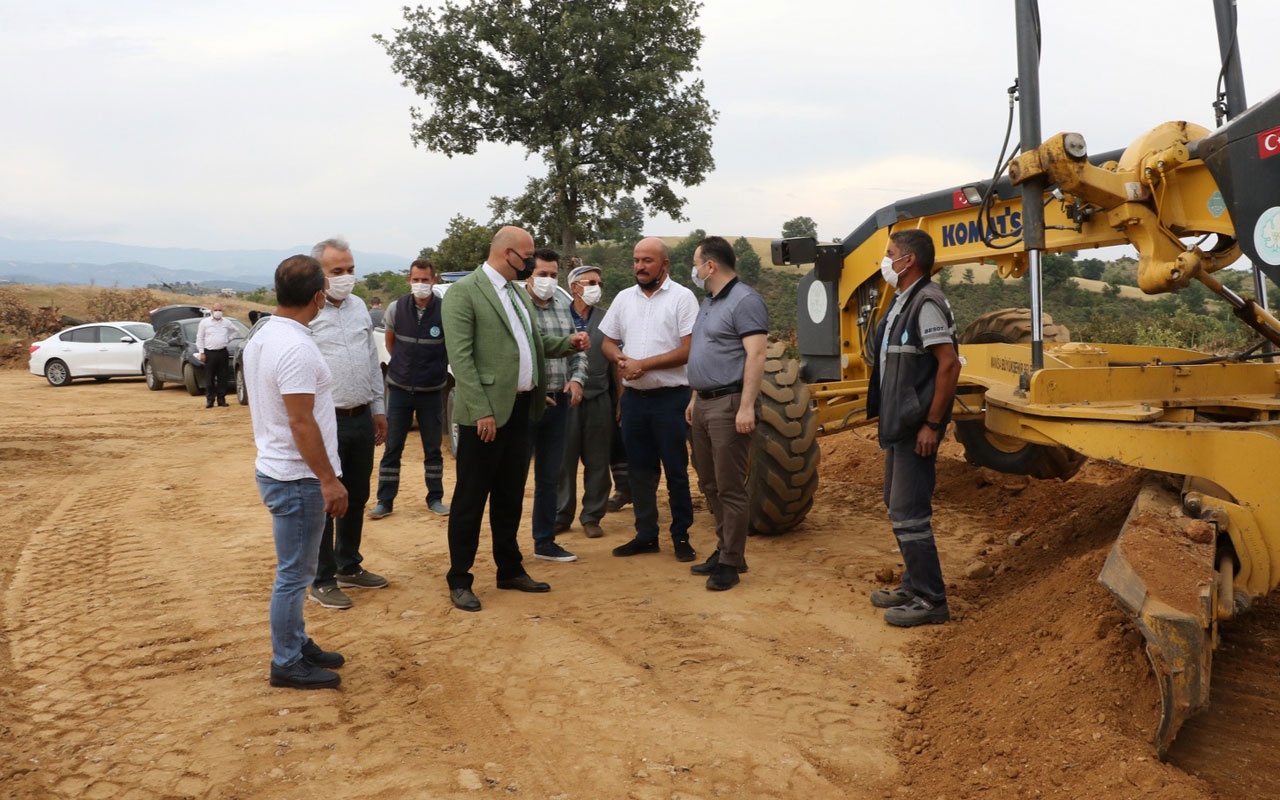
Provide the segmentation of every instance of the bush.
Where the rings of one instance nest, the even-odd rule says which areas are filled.
[[[20,295],[13,290],[0,288],[0,331],[25,339],[34,339],[56,332],[62,328],[62,316],[58,307],[33,308],[23,301]]]
[[[102,290],[89,316],[89,322],[124,321],[147,321],[151,310],[163,305],[149,290],[143,289],[120,290],[116,289]]]

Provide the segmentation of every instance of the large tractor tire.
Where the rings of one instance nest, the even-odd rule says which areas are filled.
[[[764,375],[760,393],[759,425],[752,439],[746,485],[749,502],[750,532],[757,534],[773,535],[784,533],[800,523],[811,508],[817,487],[820,450],[817,440],[817,417],[811,405],[809,388],[799,378],[799,361],[784,358],[785,345],[775,342],[767,347]]]
[[[1067,448],[1029,443],[989,431],[981,420],[955,422],[955,436],[965,449],[966,459],[971,463],[1005,473],[1027,475],[1034,478],[1067,480],[1076,473],[1086,460],[1083,456]],[[959,338],[962,344],[1003,343],[1029,343],[1033,340],[1030,309],[1007,308],[983,314],[969,324]],[[1053,323],[1050,315],[1044,314],[1044,342],[1070,342],[1070,334],[1065,326]]]

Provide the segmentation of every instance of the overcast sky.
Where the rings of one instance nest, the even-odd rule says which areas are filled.
[[[284,247],[344,232],[360,250],[408,254],[439,241],[448,218],[459,212],[486,222],[489,196],[516,194],[543,166],[517,149],[483,144],[476,155],[449,159],[411,146],[409,108],[420,103],[390,70],[388,57],[370,37],[402,25],[401,2],[333,0],[207,0],[198,4],[161,0],[4,0],[0,16],[0,236],[18,239],[58,238],[215,249]],[[803,0],[708,0],[700,20],[706,39],[700,62],[708,99],[721,114],[713,134],[716,170],[688,191],[687,222],[651,218],[646,232],[674,236],[698,227],[728,235],[778,236],[782,221],[801,214],[816,218],[822,238],[842,237],[876,209],[892,200],[990,175],[1004,130],[1007,87],[1016,73],[1012,0]],[[1210,127],[1219,61],[1211,0],[1043,0],[1043,133],[1078,130],[1095,152],[1121,147],[1161,121],[1184,118]],[[1240,42],[1249,101],[1255,102],[1280,89],[1280,1],[1238,0]]]

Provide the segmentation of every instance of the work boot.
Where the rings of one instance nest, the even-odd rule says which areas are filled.
[[[315,666],[327,669],[335,669],[344,665],[345,659],[340,653],[333,651],[325,651],[309,637],[301,649],[302,658]]]
[[[906,604],[916,597],[915,593],[903,588],[894,588],[890,589],[879,589],[872,592],[870,596],[871,605],[884,609],[892,608]]]
[[[281,667],[271,664],[269,682],[271,686],[298,689],[315,689],[336,688],[341,682],[341,677],[335,672],[315,665],[303,657],[288,667]]]
[[[715,567],[719,564],[719,551],[717,548],[707,560],[700,564],[695,565],[690,568],[691,573],[697,575],[711,575],[714,571]],[[741,566],[736,568],[739,574],[744,574],[749,571],[749,567],[745,563]]]
[[[612,554],[617,557],[627,557],[639,554],[654,553],[660,552],[658,540],[644,542],[637,539],[632,539],[626,543],[617,547],[612,550]]]
[[[935,604],[918,595],[905,604],[887,609],[884,616],[886,623],[900,627],[912,627],[925,624],[941,624],[947,622],[950,618],[949,609],[945,600]]]
[[[713,591],[722,591],[730,589],[740,582],[738,570],[733,566],[725,564],[717,564],[706,583],[706,589]]]

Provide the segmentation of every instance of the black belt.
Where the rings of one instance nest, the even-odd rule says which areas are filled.
[[[736,393],[742,392],[742,383],[738,382],[708,390],[697,390],[698,398],[704,400],[708,400]]]
[[[689,386],[680,386],[662,387],[651,389],[639,389],[627,386],[626,391],[630,392],[642,397],[657,396],[661,396],[679,392],[683,392],[688,390]]]
[[[349,408],[335,408],[335,412],[337,416],[352,417],[357,417],[362,416],[369,411],[369,404],[363,404],[358,406]]]

